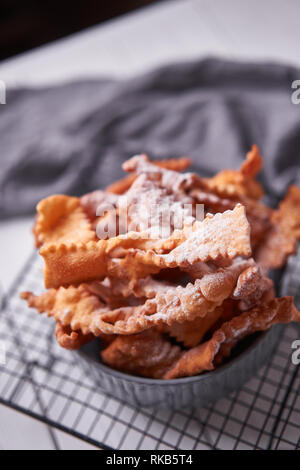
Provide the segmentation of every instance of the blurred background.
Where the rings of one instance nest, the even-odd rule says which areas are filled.
[[[31,87],[37,89],[88,78],[96,80],[108,77],[120,80],[129,79],[128,83],[139,75],[156,67],[211,57],[263,64],[270,61],[300,67],[299,45],[300,41],[300,2],[296,0],[116,0],[109,1],[91,0],[0,0],[0,80],[6,84],[8,92],[16,87]],[[62,449],[92,448],[91,446],[0,405],[0,449],[53,449],[56,445]],[[0,280],[2,293],[6,293],[33,249],[31,230],[34,215],[0,219]],[[0,134],[0,171],[6,170],[3,154],[3,143],[8,135],[19,150],[25,144],[13,130],[8,99],[6,106],[0,105],[0,132],[1,128],[1,113],[5,111],[9,118],[5,123]],[[24,101],[23,112],[26,117],[15,116],[16,122],[24,128],[37,117],[33,112],[34,107]],[[34,134],[34,145],[42,150],[53,145],[51,132],[45,136]],[[80,148],[74,128],[66,126],[60,134],[66,136]],[[218,127],[211,127],[211,141],[221,142],[222,135]],[[48,120],[49,129],[55,127],[56,115],[53,111]],[[291,80],[288,75],[286,97],[289,101]],[[28,180],[28,186],[38,178],[39,174],[32,174],[32,179]],[[259,134],[261,123],[257,117],[254,123]],[[280,112],[271,116],[273,121],[281,119]],[[24,168],[20,165],[17,169],[19,178]],[[26,157],[30,161],[30,145]],[[93,108],[93,98],[89,95],[90,104]],[[294,107],[292,113],[298,112],[300,108]],[[154,150],[159,153],[160,149],[158,144]],[[295,127],[295,139],[299,133]],[[54,152],[54,157],[61,157]]]

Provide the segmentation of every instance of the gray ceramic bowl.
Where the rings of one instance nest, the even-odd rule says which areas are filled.
[[[217,369],[197,376],[170,380],[166,381],[133,376],[114,370],[104,365],[101,361],[99,353],[100,349],[99,341],[94,341],[81,348],[78,352],[80,363],[86,374],[90,375],[94,380],[105,392],[122,401],[135,406],[145,406],[168,407],[176,409],[191,406],[204,406],[222,397],[239,388],[254,375],[258,368],[269,358],[278,342],[282,329],[282,325],[276,325],[267,332],[253,335],[243,341],[229,361]]]

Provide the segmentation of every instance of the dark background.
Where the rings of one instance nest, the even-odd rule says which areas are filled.
[[[0,0],[0,60],[4,59],[38,46],[73,33],[136,9],[154,3],[158,0],[75,0],[71,1],[67,0]]]

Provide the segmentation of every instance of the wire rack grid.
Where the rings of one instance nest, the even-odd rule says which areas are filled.
[[[93,379],[85,374],[78,363],[76,354],[62,349],[56,344],[53,333],[53,323],[48,319],[27,308],[19,298],[19,292],[26,290],[37,292],[43,291],[41,265],[35,252],[25,265],[6,298],[0,315],[0,345],[5,346],[5,360],[0,361],[0,402],[49,424],[54,444],[57,445],[51,426],[69,433],[103,449],[178,449],[182,450],[205,449],[300,449],[300,376],[299,367],[292,362],[292,343],[300,337],[300,329],[295,325],[289,325],[285,329],[275,354],[242,389],[205,408],[196,408],[177,411],[148,408],[134,408],[103,393]],[[289,263],[282,284],[283,292],[294,295],[299,306],[300,298],[300,257],[295,257]]]

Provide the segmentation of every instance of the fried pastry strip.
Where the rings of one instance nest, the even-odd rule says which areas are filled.
[[[86,194],[80,198],[80,204],[83,209],[86,213],[91,219],[95,219],[99,206],[103,205],[105,206],[109,205],[110,206],[114,206],[118,203],[119,197],[106,191],[97,190],[90,193]]]
[[[191,160],[187,157],[180,157],[182,158],[177,158],[158,161],[153,162],[153,164],[161,168],[169,169],[170,170],[179,172],[185,170],[191,164]],[[107,192],[119,195],[123,194],[130,188],[132,184],[135,180],[137,176],[136,174],[130,174],[124,178],[111,184],[106,189]]]
[[[55,335],[58,342],[60,346],[66,349],[70,350],[74,350],[78,349],[85,344],[86,344],[94,339],[94,335],[91,334],[85,335],[80,331],[73,331],[69,326],[65,326],[58,322],[55,328]]]
[[[238,204],[233,211],[227,211],[213,215],[207,215],[203,222],[196,222],[193,227],[193,231],[186,240],[168,254],[160,255],[150,250],[146,253],[141,253],[138,249],[134,251],[136,257],[142,264],[153,264],[162,268],[171,268],[179,266],[182,268],[193,265],[199,262],[204,263],[210,261],[216,262],[221,261],[225,262],[233,259],[237,256],[242,256],[249,257],[251,254],[249,225],[245,215],[245,211],[244,207]]]
[[[124,163],[122,168],[126,171],[136,173],[140,175],[144,174],[148,179],[159,181],[160,186],[173,193],[181,196],[182,197],[187,194],[189,190],[196,186],[202,188],[206,187],[200,177],[194,173],[189,172],[181,174],[179,172],[159,167],[152,163],[147,155],[142,154],[133,157]]]
[[[97,296],[91,294],[83,284],[77,288],[73,287],[66,289],[61,287],[57,290],[51,289],[39,296],[36,296],[30,292],[23,292],[20,297],[27,301],[29,307],[34,308],[40,313],[45,313],[50,317],[54,317],[54,319],[64,327],[69,327],[73,331],[81,331],[83,335],[88,335],[92,333],[96,336],[101,336],[101,332],[94,328],[95,318],[102,313],[111,311],[109,307],[103,304]]]
[[[251,230],[251,245],[253,249],[260,244],[266,233],[270,229],[271,225],[271,218],[273,210],[258,200],[247,197],[240,197],[240,202],[245,206],[247,218],[249,222]]]
[[[232,296],[233,299],[240,300],[239,305],[239,310],[249,310],[255,306],[263,300],[270,300],[275,297],[274,285],[273,281],[262,273],[258,265],[254,265],[245,270],[239,277],[235,290]]]
[[[249,310],[262,302],[267,302],[275,297],[275,293],[273,281],[262,274],[257,266],[253,265],[243,271],[239,277],[231,299],[225,300],[222,305],[211,312],[203,318],[196,318],[195,320],[182,323],[176,323],[165,329],[168,334],[184,344],[187,347],[193,347],[199,344],[207,332],[216,324],[223,323],[226,319],[227,321],[243,311]]]
[[[143,173],[139,175],[131,187],[123,197],[119,199],[118,210],[118,214],[122,232],[129,231],[137,231],[135,232],[147,231],[152,234],[152,238],[165,238],[170,236],[176,227],[181,229],[184,226],[191,225],[195,220],[193,212],[193,199],[181,191],[180,195],[176,192],[176,188],[171,189],[164,186],[161,179],[162,173],[154,173]],[[185,176],[175,173],[176,177],[182,178]],[[171,170],[163,170],[168,172]]]
[[[253,260],[238,260],[230,266],[226,268],[220,268],[216,271],[210,274],[204,275],[201,279],[197,279],[194,284],[190,283],[185,287],[179,286],[171,288],[162,294],[158,293],[154,298],[147,300],[145,304],[134,308],[131,315],[128,316],[128,309],[118,309],[107,314],[104,313],[95,320],[97,329],[108,334],[134,334],[158,325],[163,324],[171,325],[177,322],[182,323],[186,321],[191,321],[198,317],[203,318],[222,304],[224,300],[231,296],[234,291],[240,275],[253,264]]]
[[[276,323],[287,323],[293,321],[300,321],[300,312],[295,308],[292,297],[283,297],[261,305],[249,311],[235,317],[230,321],[224,324],[215,332],[210,340],[184,353],[165,375],[165,379],[196,375],[204,371],[214,369],[216,360],[219,364],[224,357],[228,357],[233,347],[241,340],[254,332],[266,330]]]
[[[291,186],[288,192],[276,211],[273,211],[271,218],[271,223],[272,225],[265,238],[256,251],[255,256],[258,263],[263,267],[265,271],[282,267],[286,262],[288,257],[296,252],[298,243],[300,239],[300,188],[296,186]]]
[[[261,170],[263,163],[257,146],[253,144],[251,151],[247,153],[246,159],[242,164],[238,171],[230,170],[224,170],[214,176],[215,177],[203,179],[208,188],[222,197],[227,198],[234,198],[242,196],[246,196],[253,199],[260,199],[264,193],[262,187],[255,179],[256,174]]]
[[[194,320],[181,323],[175,323],[170,326],[166,326],[163,331],[167,333],[172,337],[176,338],[177,341],[182,343],[186,347],[194,347],[198,345],[206,334],[210,329],[218,320],[222,315],[224,309],[223,305],[222,305],[206,315],[205,317],[201,318],[195,318]]]
[[[53,244],[58,243],[62,244],[70,240],[74,243],[85,243],[96,240],[96,235],[88,218],[84,211],[80,206],[80,202],[78,198],[61,195],[54,195],[43,200],[38,204],[36,222],[33,230],[36,241],[36,246],[41,246],[44,244]]]
[[[101,356],[104,363],[118,370],[131,374],[155,378],[162,378],[170,368],[173,363],[177,361],[182,354],[181,349],[177,346],[173,346],[162,334],[155,330],[151,329],[137,335],[117,337],[106,349],[101,352]]]
[[[237,203],[241,203],[245,207],[247,218],[249,222],[251,230],[251,244],[252,248],[257,246],[271,227],[271,220],[272,210],[261,202],[255,199],[242,195],[230,199],[221,197],[216,193],[206,191],[196,188],[191,191],[190,194],[199,204],[203,204],[206,212],[210,212],[214,214],[218,212],[223,212],[234,208]]]
[[[123,298],[127,298],[133,295],[137,298],[145,298],[147,299],[155,297],[158,293],[166,293],[170,288],[175,287],[170,282],[162,281],[157,281],[149,276],[145,278],[139,279],[134,286],[130,286],[126,280],[111,278],[107,280],[109,285],[104,285],[104,282],[94,281],[87,284],[86,285],[90,292],[98,296],[107,300],[114,299],[118,296],[122,296]]]

